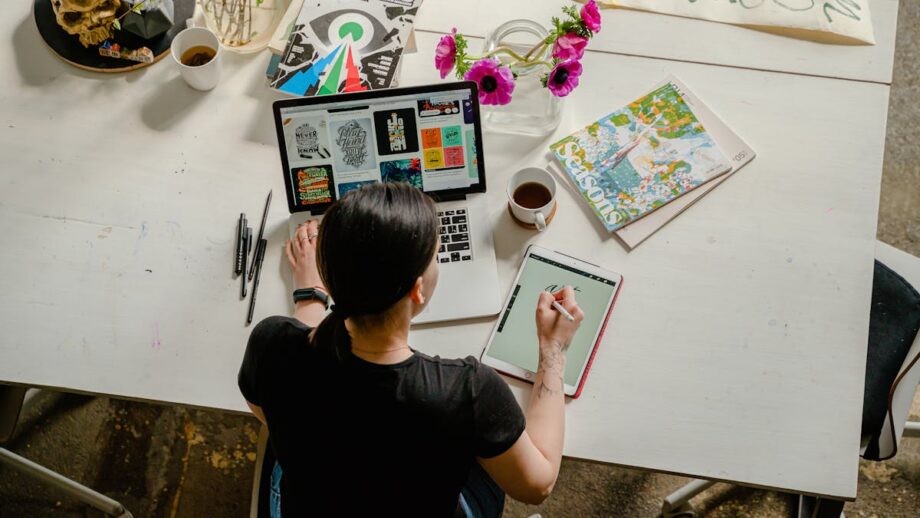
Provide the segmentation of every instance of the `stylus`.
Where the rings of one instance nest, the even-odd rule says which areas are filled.
[[[263,238],[268,212],[272,197],[272,191],[270,190],[266,200],[261,223],[257,239],[256,238],[255,242],[258,251],[259,244]],[[250,266],[249,279],[251,281],[255,272],[257,254],[253,257],[253,261]]]
[[[573,322],[575,319],[559,302],[554,300],[551,306],[561,313],[569,322]]]

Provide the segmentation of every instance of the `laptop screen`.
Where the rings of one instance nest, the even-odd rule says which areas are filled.
[[[484,191],[485,184],[477,94],[473,83],[461,82],[410,88],[383,90],[279,101],[275,103],[274,110],[284,169],[289,208],[293,213],[307,210],[319,213],[350,190],[378,181],[404,181],[434,196]]]

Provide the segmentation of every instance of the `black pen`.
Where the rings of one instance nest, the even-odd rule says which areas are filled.
[[[247,318],[247,325],[252,322],[257,293],[264,256],[267,244],[267,239],[261,239],[258,244],[255,254],[255,271],[252,292],[252,296],[250,297],[250,301]]]
[[[262,240],[264,236],[264,232],[269,208],[272,197],[272,191],[270,190],[266,200],[258,236],[255,242],[258,250],[258,245]],[[249,275],[249,279],[251,282],[255,271],[257,253],[253,258],[250,268]]]
[[[241,213],[239,218],[238,225],[235,262],[234,269],[235,274],[239,275],[242,271],[244,262],[244,236],[247,223],[246,222],[246,218],[244,213]]]
[[[249,252],[252,246],[252,228],[247,226],[244,233],[243,242],[243,261],[241,273],[241,298],[245,299],[247,292],[246,285],[247,287],[247,274],[246,272]]]

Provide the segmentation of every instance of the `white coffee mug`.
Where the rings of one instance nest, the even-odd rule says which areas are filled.
[[[219,83],[220,73],[221,49],[219,40],[214,33],[204,27],[190,27],[180,32],[173,40],[171,46],[171,54],[180,71],[182,78],[193,88],[204,91],[213,89]],[[208,46],[216,52],[213,58],[203,65],[195,66],[189,66],[182,63],[181,58],[184,52],[195,46]]]
[[[538,230],[543,231],[546,227],[554,212],[556,205],[556,183],[552,175],[543,168],[529,167],[516,172],[509,181],[507,191],[509,206],[513,217],[526,225],[532,225]],[[538,184],[535,186],[528,186],[528,184]]]

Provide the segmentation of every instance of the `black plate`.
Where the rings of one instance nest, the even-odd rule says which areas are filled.
[[[39,33],[50,49],[62,59],[73,65],[84,69],[102,72],[125,72],[146,66],[149,64],[121,59],[110,58],[99,55],[97,46],[83,47],[77,35],[71,35],[58,25],[50,0],[35,0],[33,14]],[[186,20],[193,15],[195,0],[174,0],[174,25],[167,32],[149,40],[123,30],[114,31],[115,36],[112,40],[123,48],[135,49],[146,46],[153,52],[155,62],[168,53],[173,38],[186,27]]]

